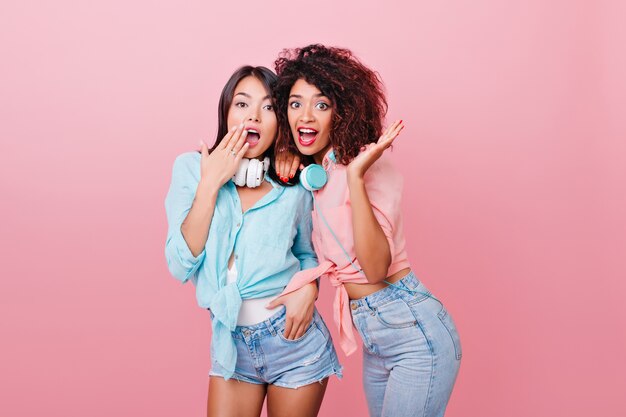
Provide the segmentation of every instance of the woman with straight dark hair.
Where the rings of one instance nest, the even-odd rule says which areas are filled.
[[[311,45],[300,49],[286,50],[276,63],[279,80],[274,90],[279,122],[279,146],[293,152],[299,152],[308,165],[300,174],[300,181],[314,192],[313,241],[320,264],[318,268],[301,272],[294,277],[283,294],[287,294],[321,276],[327,277],[336,289],[334,317],[339,330],[339,341],[346,354],[355,352],[357,345],[352,326],[357,328],[363,342],[363,382],[371,416],[400,417],[443,417],[456,378],[461,358],[461,345],[453,320],[443,305],[412,272],[407,254],[401,213],[402,177],[384,153],[403,128],[402,120],[383,130],[383,120],[387,105],[381,82],[376,73],[357,60],[348,49]]]
[[[328,329],[314,307],[318,291],[315,281],[284,297],[277,297],[297,271],[318,266],[311,242],[311,197],[302,187],[292,187],[279,179],[275,171],[273,150],[277,131],[277,123],[271,93],[276,77],[268,68],[245,66],[236,71],[225,85],[220,98],[218,136],[211,150],[202,142],[200,152],[189,152],[176,157],[171,184],[165,203],[169,227],[165,253],[171,274],[183,282],[190,280],[195,284],[198,305],[211,311],[212,322],[211,365],[207,410],[207,416],[259,416],[266,396],[269,416],[317,416],[330,374],[342,375]]]

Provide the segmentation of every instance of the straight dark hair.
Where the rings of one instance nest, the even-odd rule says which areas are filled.
[[[232,103],[236,87],[241,80],[249,76],[257,78],[263,85],[270,96],[272,96],[273,88],[279,78],[268,68],[261,66],[253,66],[247,65],[239,68],[233,73],[225,85],[221,93],[218,108],[218,127],[217,136],[213,145],[209,150],[210,153],[216,148],[228,132],[228,113]],[[266,150],[266,155],[270,157],[270,166],[267,175],[280,185],[294,185],[292,184],[286,184],[282,182],[276,173],[275,166],[275,142]],[[274,101],[271,105],[275,108]]]

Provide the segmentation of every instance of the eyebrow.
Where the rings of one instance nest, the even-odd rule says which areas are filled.
[[[288,97],[290,98],[302,98],[302,96],[301,95],[293,94]],[[316,94],[312,97],[322,97],[329,98],[323,94],[323,93],[320,93]]]
[[[235,93],[235,97],[239,95],[245,96],[247,98],[251,99],[252,97],[248,94],[244,92],[240,92],[236,94]],[[271,98],[270,95],[266,95],[266,96],[261,99],[263,100],[269,99]]]

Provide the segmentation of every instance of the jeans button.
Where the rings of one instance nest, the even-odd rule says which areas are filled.
[[[356,310],[357,308],[357,303],[355,302],[351,302],[350,305],[352,310]]]
[[[248,330],[244,330],[244,332],[243,332],[246,337],[249,337],[251,332]]]

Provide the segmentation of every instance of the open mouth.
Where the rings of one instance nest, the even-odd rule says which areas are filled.
[[[309,146],[313,144],[315,142],[318,132],[317,130],[309,128],[303,128],[301,127],[297,129],[298,133],[298,135],[299,143],[304,146]]]
[[[247,129],[247,132],[246,141],[249,145],[250,148],[253,147],[259,143],[260,139],[260,133],[255,129],[249,128],[251,129]]]

